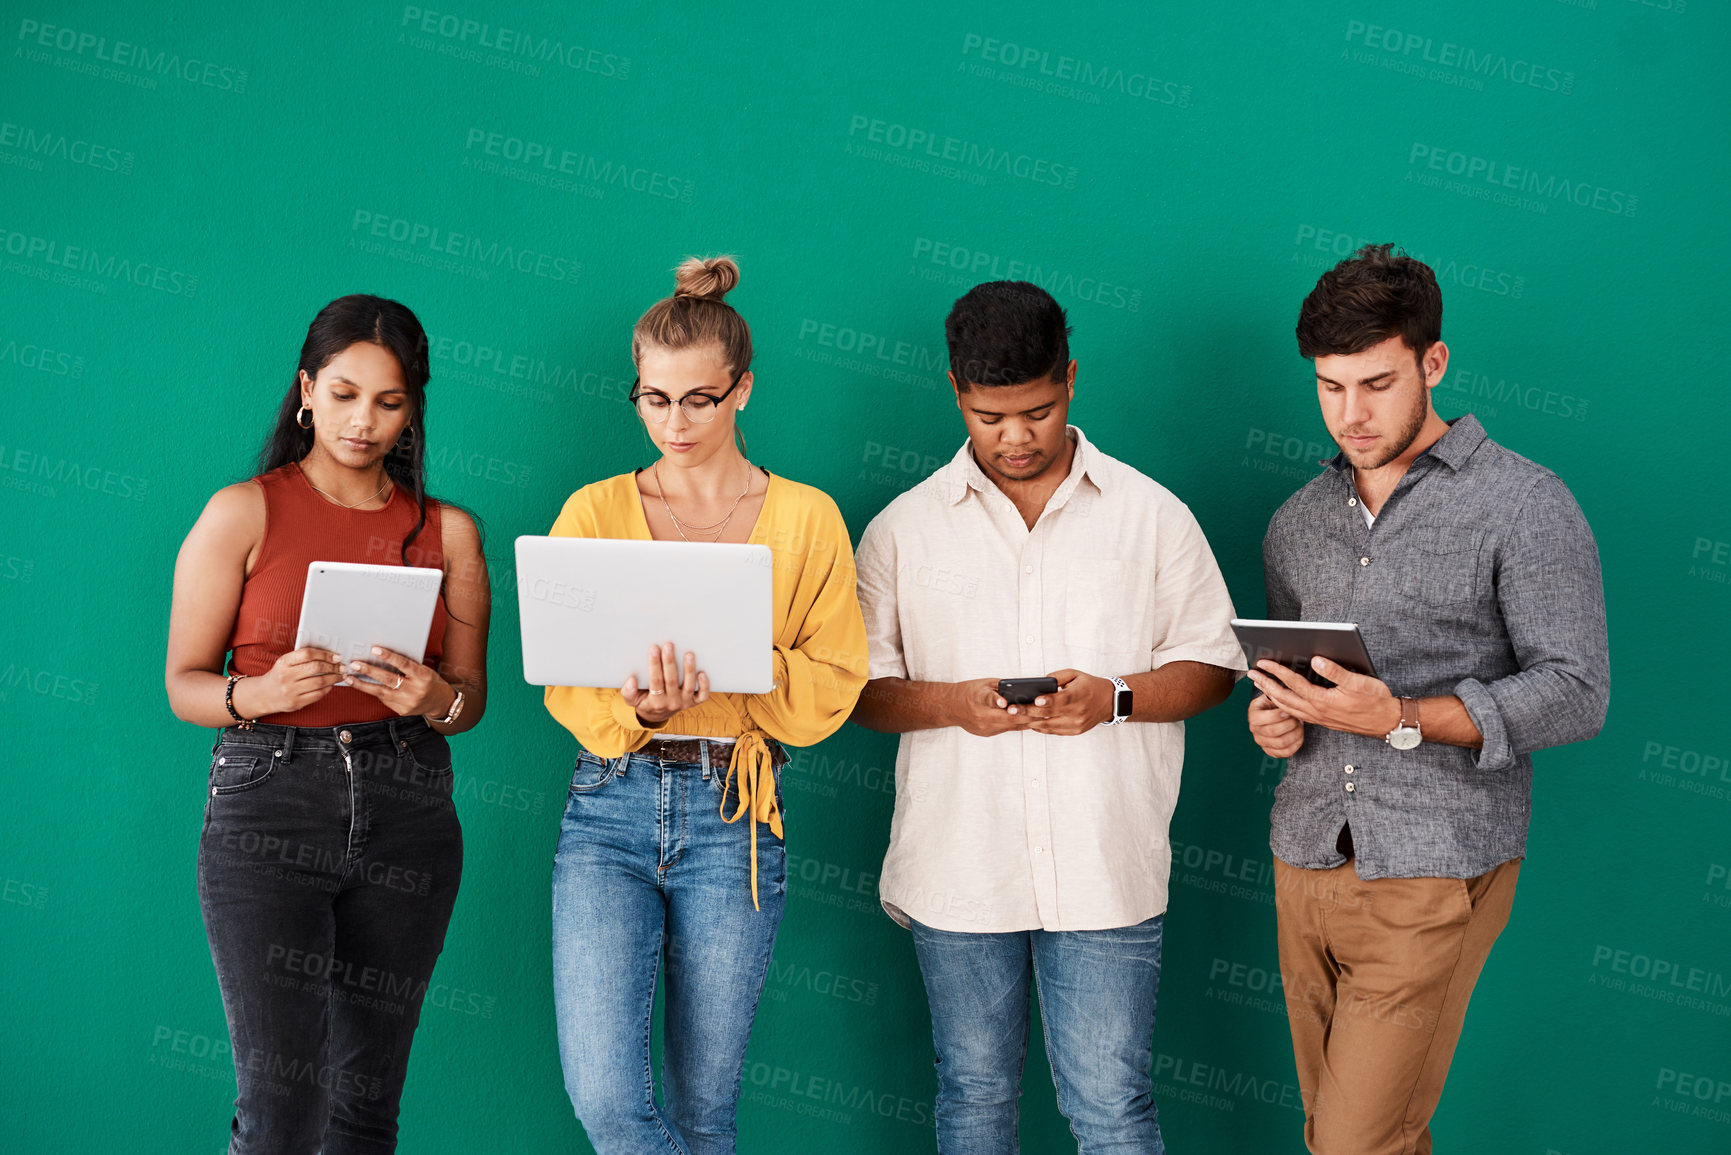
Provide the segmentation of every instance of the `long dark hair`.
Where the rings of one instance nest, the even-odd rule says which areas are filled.
[[[410,495],[418,507],[418,519],[400,546],[402,565],[409,566],[409,550],[426,524],[425,454],[426,438],[426,386],[429,379],[428,338],[414,313],[400,302],[367,294],[354,294],[335,299],[321,309],[309,326],[296,373],[279,408],[275,424],[259,455],[258,473],[263,474],[303,459],[314,445],[314,431],[299,424],[298,415],[301,408],[300,371],[313,379],[332,359],[355,343],[374,344],[392,353],[399,363],[408,394],[410,415],[403,436],[388,452],[383,463],[387,475]]]

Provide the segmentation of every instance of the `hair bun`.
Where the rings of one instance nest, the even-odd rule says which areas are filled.
[[[709,258],[689,257],[676,268],[674,298],[691,297],[719,302],[738,284],[740,275],[739,268],[733,257],[724,255]]]

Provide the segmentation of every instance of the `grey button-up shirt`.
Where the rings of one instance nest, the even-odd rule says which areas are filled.
[[[1531,806],[1531,751],[1592,738],[1604,724],[1609,692],[1608,646],[1599,560],[1594,538],[1573,496],[1555,474],[1493,442],[1470,413],[1414,461],[1369,528],[1361,516],[1351,466],[1341,454],[1274,514],[1263,545],[1270,618],[1357,622],[1379,676],[1398,697],[1459,696],[1484,739],[1481,751],[1426,742],[1403,753],[1380,739],[1306,725],[1303,747],[1290,759],[1272,809],[1271,850],[1293,866],[1316,869],[1340,865],[1337,834],[1349,822],[1360,877],[1473,877],[1524,853]]]

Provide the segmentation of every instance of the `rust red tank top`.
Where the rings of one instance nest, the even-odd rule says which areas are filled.
[[[314,491],[298,464],[292,463],[252,479],[262,488],[266,505],[266,529],[253,570],[246,578],[229,646],[232,654],[228,672],[258,676],[267,673],[279,657],[293,647],[309,564],[315,561],[403,565],[401,545],[420,515],[414,502],[400,486],[394,486],[387,505],[375,511],[350,510],[327,500]],[[395,716],[385,704],[357,689],[338,686],[313,705],[289,713],[266,715],[258,720],[273,724],[321,727],[385,719]],[[408,550],[409,565],[443,569],[440,504],[428,498],[425,525]],[[442,594],[433,615],[424,663],[437,665],[448,620]]]

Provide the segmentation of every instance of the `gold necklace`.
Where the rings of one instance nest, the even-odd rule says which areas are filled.
[[[743,499],[749,492],[752,480],[751,469],[748,462],[747,480],[745,488],[735,500],[725,517],[719,522],[709,526],[688,526],[681,522],[673,512],[665,496],[665,492],[659,477],[659,459],[652,468],[656,483],[659,498],[668,516],[683,539],[689,542],[691,538],[686,533],[687,528],[701,534],[713,532],[715,536],[713,540],[718,540]]]
[[[373,495],[353,505],[344,502],[318,487],[305,472],[303,467],[302,473],[310,487],[333,503],[348,509],[355,509],[377,499],[385,490],[390,480],[387,474],[382,475],[381,487]]]

